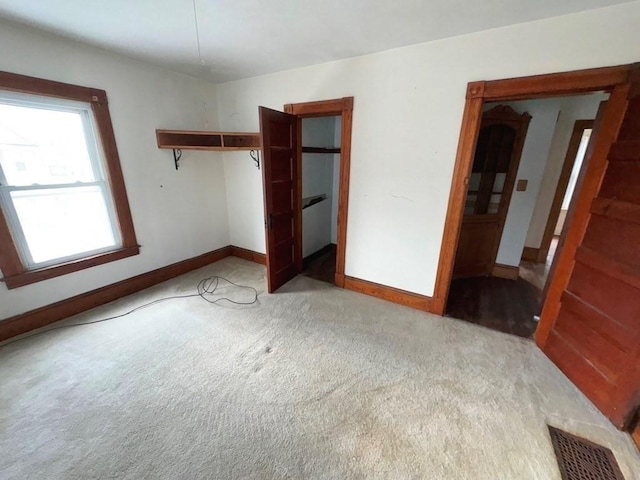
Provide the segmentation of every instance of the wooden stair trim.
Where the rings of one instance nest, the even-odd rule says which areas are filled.
[[[613,318],[608,314],[599,309],[593,305],[586,302],[580,297],[565,289],[561,297],[561,308],[564,307],[569,310],[580,316],[588,316],[597,317],[601,322],[607,322],[612,323],[623,329],[628,328],[617,320]]]
[[[591,207],[591,213],[613,219],[631,223],[640,224],[640,205],[626,201],[596,197],[593,199]]]
[[[576,250],[575,261],[583,264],[588,267],[598,271],[614,279],[621,281],[640,290],[640,271],[632,266],[617,261],[603,254],[584,246],[581,246]]]
[[[635,140],[631,141],[627,140],[628,141],[617,141],[612,144],[607,157],[609,161],[613,162],[620,161],[640,161],[640,140]]]

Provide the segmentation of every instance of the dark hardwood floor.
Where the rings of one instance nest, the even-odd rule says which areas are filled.
[[[302,275],[328,283],[334,284],[335,280],[336,254],[336,246],[331,244],[317,252],[304,259],[304,267]]]
[[[494,277],[478,277],[452,280],[446,311],[446,315],[507,333],[531,339],[538,325],[533,316],[539,314],[541,303],[541,297],[553,259],[557,249],[558,239],[554,237],[545,263],[521,262],[519,277],[516,281]]]
[[[514,280],[505,279],[494,277],[475,277],[473,278],[456,279],[452,281],[446,311],[446,315],[490,328],[496,330],[526,338],[532,338],[538,323],[533,318],[537,313],[541,291],[531,284],[521,278]]]
[[[558,237],[553,237],[545,263],[538,263],[526,261],[522,261],[520,264],[519,276],[543,291],[556,251],[559,240]]]

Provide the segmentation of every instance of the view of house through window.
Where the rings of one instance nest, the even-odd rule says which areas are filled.
[[[104,161],[95,128],[91,105],[88,103],[0,91],[0,202],[23,263],[27,269],[46,266],[119,248],[122,243],[109,186],[106,178]]]

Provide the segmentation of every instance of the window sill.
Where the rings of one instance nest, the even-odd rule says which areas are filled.
[[[139,254],[139,245],[131,247],[126,247],[92,256],[40,269],[26,271],[12,276],[6,277],[1,280],[5,282],[8,289],[12,289],[82,270],[99,265],[129,257]]]

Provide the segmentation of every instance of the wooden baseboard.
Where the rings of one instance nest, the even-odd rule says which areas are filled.
[[[524,261],[534,262],[538,262],[538,257],[540,252],[540,248],[524,247],[523,252],[521,258]]]
[[[435,296],[431,298],[429,312],[437,315],[444,316],[445,312],[446,304],[446,299],[440,298]]]
[[[175,277],[223,259],[229,256],[233,256],[264,265],[266,261],[266,255],[236,246],[227,246],[199,256],[179,262],[112,284],[0,321],[0,342],[42,327],[142,290]],[[431,311],[433,298],[347,276],[337,273],[335,277],[337,286],[424,311]]]
[[[640,450],[640,419],[631,434],[633,439],[638,449]]]
[[[395,303],[426,311],[430,311],[431,305],[431,297],[424,296],[387,286],[359,279],[352,277],[344,276],[344,288],[350,290],[376,297]]]
[[[231,252],[230,254],[239,258],[257,263],[262,265],[266,265],[266,256],[267,255],[243,248],[234,246],[230,246]]]
[[[518,279],[519,275],[519,268],[515,266],[504,265],[500,264],[495,264],[492,269],[491,275],[496,277],[514,280]]]
[[[218,261],[229,256],[234,256],[260,264],[266,264],[265,255],[235,246],[227,246],[193,258],[182,261],[112,284],[48,305],[0,321],[0,342],[35,329],[43,327],[55,322],[96,307],[147,288],[175,277]]]
[[[48,305],[0,321],[0,342],[10,338],[47,325],[139,291],[222,259],[231,255],[231,247],[227,246],[208,253],[179,262],[118,282]]]

